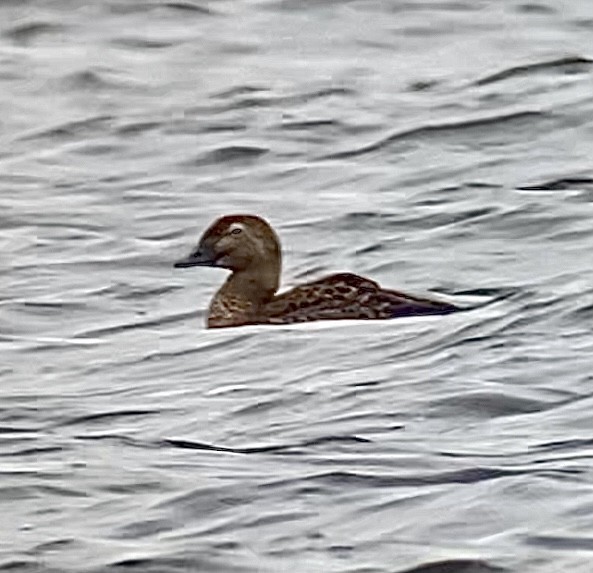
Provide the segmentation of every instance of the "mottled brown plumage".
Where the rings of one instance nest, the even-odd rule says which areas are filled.
[[[249,215],[228,215],[217,220],[204,232],[196,248],[187,258],[176,263],[175,267],[207,266],[224,268],[233,271],[211,302],[208,317],[208,327],[224,327],[251,324],[283,324],[321,320],[348,319],[387,319],[396,317],[432,314],[447,314],[458,309],[449,303],[409,295],[382,288],[375,282],[351,273],[339,273],[299,286],[280,294],[276,294],[279,286],[281,267],[281,251],[278,237],[268,223],[260,217]]]

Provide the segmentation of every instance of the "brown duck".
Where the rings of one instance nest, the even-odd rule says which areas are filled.
[[[210,303],[207,324],[209,328],[237,326],[251,324],[283,324],[322,320],[349,319],[387,319],[404,316],[450,313],[459,309],[449,303],[413,296],[381,288],[375,281],[350,273],[340,273],[298,286],[278,295],[281,267],[281,251],[279,239],[269,224],[262,218],[252,215],[227,215],[218,219],[204,232],[197,246],[188,257],[175,263],[175,267],[207,266],[229,269],[232,273]]]

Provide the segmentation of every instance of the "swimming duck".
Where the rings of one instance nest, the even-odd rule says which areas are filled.
[[[446,302],[417,297],[381,288],[375,281],[350,273],[338,273],[293,288],[278,295],[281,269],[281,250],[278,236],[269,224],[257,215],[227,215],[218,219],[204,232],[196,247],[188,257],[175,263],[176,268],[203,266],[223,268],[232,272],[210,303],[207,322],[208,328],[227,327],[254,324],[283,324],[322,320],[347,319],[386,319],[404,316],[435,314],[448,314],[459,309]]]

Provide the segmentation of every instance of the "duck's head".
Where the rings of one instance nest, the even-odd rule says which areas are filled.
[[[281,253],[279,240],[275,232],[265,220],[257,216],[251,215],[227,215],[216,220],[203,234],[196,247],[186,258],[175,263],[174,267],[181,268],[196,266],[206,266],[223,268],[238,273],[248,271],[266,276],[268,283],[273,276],[276,290],[279,280],[281,261]]]

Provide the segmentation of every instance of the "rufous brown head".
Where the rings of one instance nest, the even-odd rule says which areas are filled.
[[[216,220],[203,234],[194,250],[186,258],[175,263],[174,267],[181,268],[196,266],[206,266],[224,268],[236,272],[244,271],[249,268],[272,267],[279,275],[281,259],[280,244],[277,235],[266,221],[260,217],[253,215],[227,215]]]

